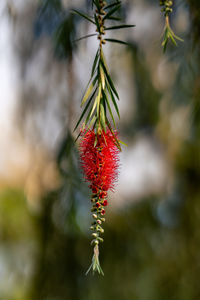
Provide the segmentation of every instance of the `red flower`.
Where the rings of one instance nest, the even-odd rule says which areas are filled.
[[[103,208],[101,211],[101,215],[104,215],[105,214],[105,210]]]
[[[106,200],[103,201],[103,206],[107,206],[108,205],[108,201]]]
[[[119,151],[116,145],[115,140],[112,134],[109,130],[100,132],[102,134],[96,134],[94,130],[88,130],[82,133],[82,138],[80,144],[80,153],[81,165],[84,172],[85,179],[90,183],[90,187],[93,193],[99,193],[99,197],[102,198],[106,197],[107,193],[105,192],[109,189],[113,189],[116,180],[118,175],[118,169],[119,161],[118,157]]]
[[[100,193],[99,196],[101,198],[105,198],[107,196],[107,192],[104,191]]]
[[[97,202],[96,205],[97,209],[98,208],[101,206],[99,202]]]

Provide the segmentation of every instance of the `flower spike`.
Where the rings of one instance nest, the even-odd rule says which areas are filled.
[[[114,31],[120,29],[134,27],[134,25],[119,24],[118,26],[113,26],[107,27],[105,22],[113,20],[118,21],[120,20],[116,14],[119,10],[121,6],[121,2],[117,0],[111,4],[107,5],[106,1],[102,0],[92,0],[92,7],[94,11],[93,17],[87,15],[74,9],[73,12],[84,18],[86,20],[96,26],[96,33],[88,35],[77,40],[79,40],[97,35],[99,46],[96,53],[92,68],[91,75],[86,91],[82,99],[81,104],[83,111],[75,127],[75,131],[80,124],[82,129],[78,136],[80,139],[80,157],[81,165],[84,175],[85,180],[89,183],[89,187],[92,192],[91,198],[92,206],[91,210],[93,219],[91,227],[93,239],[91,243],[94,247],[94,251],[91,265],[86,274],[91,270],[103,275],[99,260],[99,243],[104,241],[101,236],[104,232],[102,225],[105,221],[106,208],[108,204],[107,195],[107,190],[113,190],[118,176],[119,158],[119,153],[121,149],[118,133],[113,127],[109,120],[110,117],[116,129],[116,124],[112,107],[114,107],[116,113],[120,119],[120,116],[117,102],[119,99],[119,95],[111,78],[106,60],[103,51],[103,46],[108,42],[119,42],[125,44],[125,42],[114,39],[108,39],[104,38],[106,32],[110,30]]]

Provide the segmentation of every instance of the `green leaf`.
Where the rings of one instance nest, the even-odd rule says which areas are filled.
[[[88,126],[90,128],[91,128],[96,120],[96,116],[94,115]]]
[[[112,9],[104,16],[103,20],[108,19],[121,7],[121,4],[116,5],[113,9]]]
[[[132,44],[116,39],[108,38],[106,39],[105,40],[109,42],[117,43],[129,46]]]
[[[90,109],[87,116],[85,122],[85,124],[86,126],[89,121],[91,117],[92,113],[91,112],[93,108],[94,104]]]
[[[74,129],[74,132],[76,130],[80,123],[88,108],[96,92],[97,89],[97,87],[91,96],[89,100],[82,113]]]
[[[121,4],[121,1],[117,1],[117,2],[112,3],[104,7],[104,10],[108,9],[117,5]]]
[[[99,117],[100,106],[101,94],[102,89],[101,88],[101,82],[99,85],[99,91],[97,97],[97,116]]]
[[[74,142],[75,144],[76,142],[80,136],[81,134],[81,133],[80,131],[76,138]]]
[[[101,8],[98,0],[93,0],[93,2],[96,6],[98,9],[99,11]]]
[[[97,144],[97,135],[95,135],[95,139],[94,146],[95,148]]]
[[[100,76],[102,87],[103,91],[105,87],[105,78],[102,66],[100,64],[99,68]]]
[[[100,108],[100,112],[101,118],[100,119],[103,129],[106,130],[106,127],[105,114],[104,106],[101,99]]]
[[[94,87],[93,81],[89,86],[85,93],[81,102],[81,108],[83,106],[92,92],[92,91]]]
[[[120,144],[123,144],[124,146],[128,146],[126,143],[120,140],[118,140]]]
[[[127,28],[135,27],[137,25],[128,25],[124,24],[126,25],[121,25],[109,27],[104,28],[105,31],[109,30],[113,30]]]
[[[174,34],[173,33],[174,38],[182,42],[184,42],[184,39],[183,39],[178,36]]]
[[[84,39],[95,36],[97,36],[96,32],[95,34],[90,34],[77,39],[72,42],[77,42]]]
[[[82,12],[81,12],[77,10],[73,9],[72,12],[84,18],[94,24],[96,23],[87,15]]]
[[[93,63],[91,75],[92,77],[94,74],[95,70],[99,57],[99,48],[96,53],[96,55]]]
[[[120,115],[117,103],[116,104],[115,98],[112,92],[112,91],[108,85],[107,87],[108,91],[111,97],[111,99],[115,108],[116,111],[119,118],[120,120]]]
[[[90,110],[86,119],[86,125],[88,122],[91,118],[94,112],[97,105],[97,98],[96,98],[93,105]]]
[[[106,67],[107,74],[108,72],[108,67],[104,54],[102,49],[101,53],[101,57],[100,57],[102,62],[103,62],[105,69]]]
[[[118,99],[119,101],[119,96],[117,92],[110,76],[107,69],[104,64],[102,60],[101,59],[101,63],[105,74],[108,82],[111,88]]]
[[[122,21],[122,19],[118,17],[112,16],[108,18],[110,19],[109,20]]]
[[[173,33],[169,33],[169,37],[174,45],[177,46],[177,44],[172,34]]]
[[[104,98],[106,103],[111,117],[115,128],[116,128],[116,125],[114,117],[112,112],[108,98],[106,91],[105,93],[102,94],[104,94]]]

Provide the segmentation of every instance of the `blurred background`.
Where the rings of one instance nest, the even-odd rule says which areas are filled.
[[[115,193],[110,193],[105,228],[105,241],[100,250],[100,257],[105,276],[84,275],[91,261],[92,253],[89,228],[91,220],[90,211],[89,191],[82,178],[78,160],[77,145],[73,143],[76,136],[73,129],[80,114],[80,102],[90,75],[92,64],[98,44],[95,37],[75,43],[75,39],[94,32],[94,27],[70,12],[74,8],[90,13],[91,2],[82,0],[0,0],[0,7],[0,199],[0,300],[98,300],[102,299],[137,300],[200,300],[199,278],[200,274],[200,66],[200,0],[176,0],[171,18],[172,29],[185,40],[176,47],[169,44],[166,53],[162,53],[161,38],[164,26],[164,18],[160,12],[159,1],[143,0],[124,0],[120,13],[125,23],[136,24],[135,28],[116,31],[109,36],[129,41],[130,46],[111,44],[104,47],[111,72],[120,96],[121,119],[118,123],[120,139],[128,144],[120,155],[121,162],[119,179]]]

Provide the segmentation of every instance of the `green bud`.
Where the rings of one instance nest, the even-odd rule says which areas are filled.
[[[100,244],[98,243],[100,242],[96,239],[94,239],[91,241],[91,245],[95,244],[96,245]]]
[[[96,229],[98,230],[96,231],[102,232],[102,228],[103,229],[101,226],[97,225]]]
[[[99,237],[98,236],[98,234],[96,233],[92,233],[92,236],[95,238]]]
[[[94,214],[91,216],[95,219],[97,219],[97,215],[95,214]]]
[[[102,239],[104,238],[99,237],[97,239],[101,242],[105,241]]]
[[[94,208],[91,208],[91,212],[95,212],[97,210],[96,207],[92,207]]]

